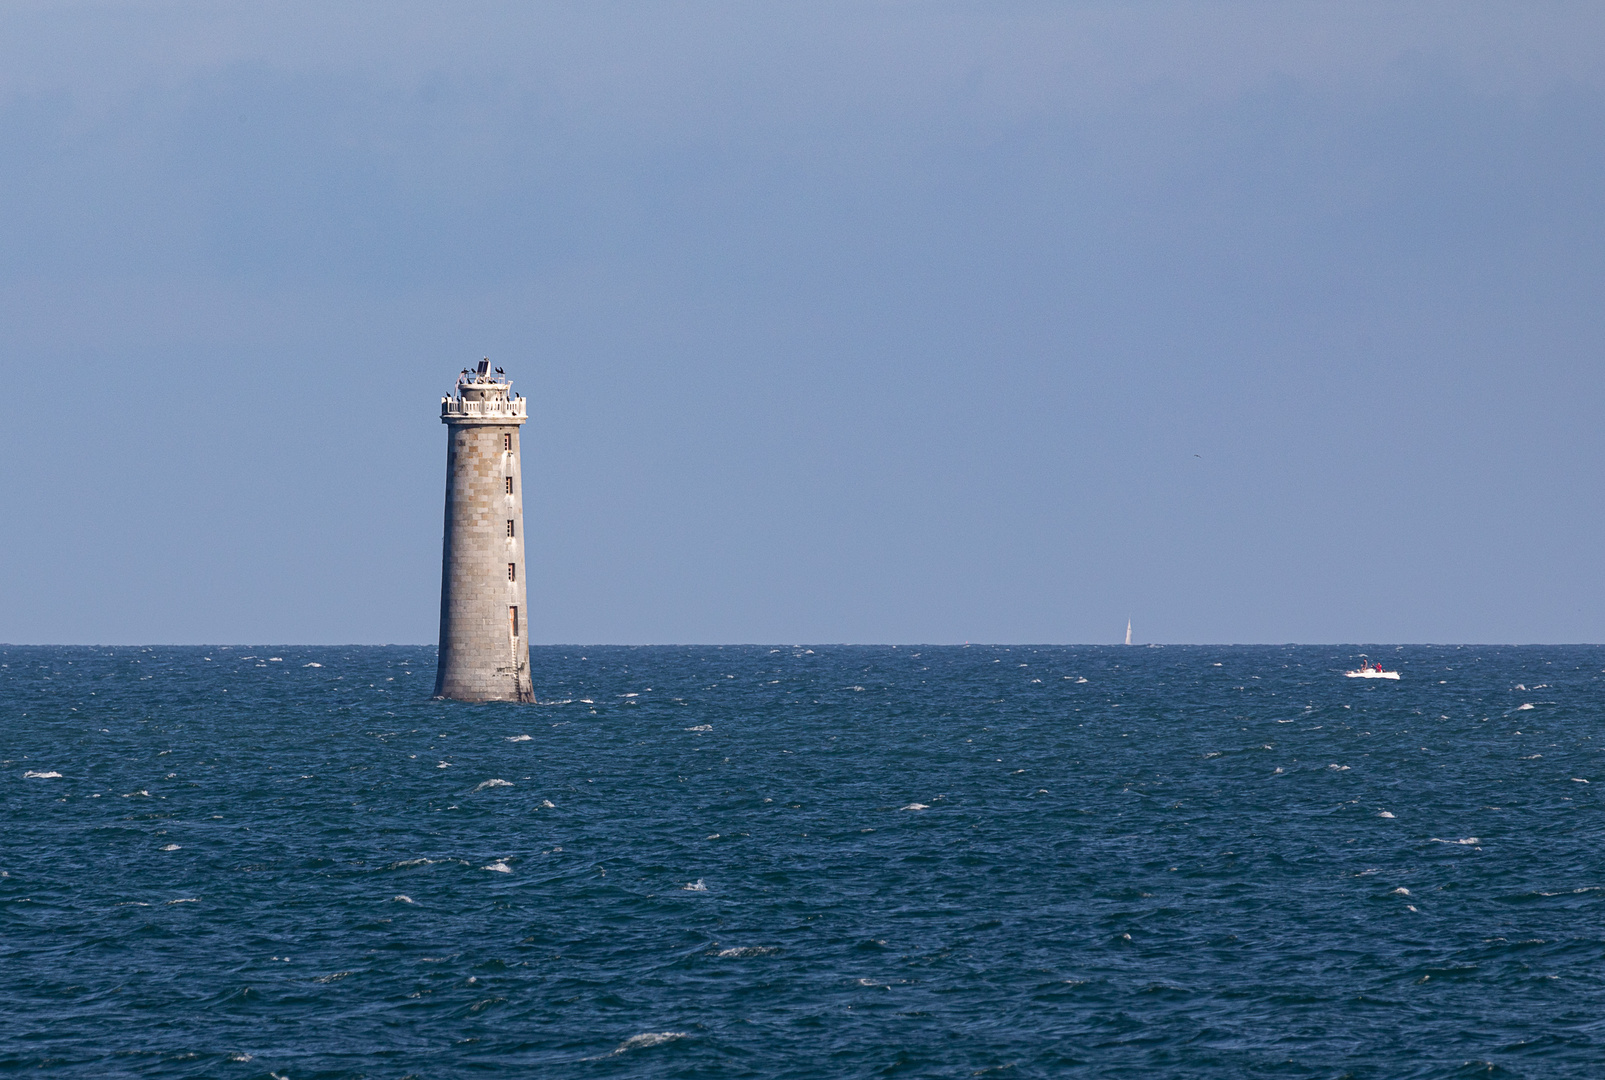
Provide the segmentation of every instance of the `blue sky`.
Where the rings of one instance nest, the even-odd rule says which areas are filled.
[[[0,429],[0,640],[19,642],[433,642],[436,628],[445,436],[437,406],[458,368],[488,354],[532,401],[524,448],[531,629],[535,642],[1090,642],[1118,640],[1130,616],[1139,640],[1169,642],[1604,641],[1605,407],[1605,7],[1579,3],[587,3],[343,4],[15,3],[0,11],[0,374],[10,417]]]

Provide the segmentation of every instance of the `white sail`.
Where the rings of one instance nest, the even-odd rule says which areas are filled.
[[[1128,625],[1126,630],[1125,641],[1124,643],[1128,646],[1132,644],[1132,629],[1131,620],[1128,618]]]

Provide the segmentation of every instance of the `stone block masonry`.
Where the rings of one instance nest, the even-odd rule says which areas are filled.
[[[483,362],[458,378],[455,396],[442,398],[441,419],[447,427],[448,441],[438,666],[435,696],[465,701],[534,701],[529,660],[519,433],[528,416],[525,399],[511,396],[510,382]]]

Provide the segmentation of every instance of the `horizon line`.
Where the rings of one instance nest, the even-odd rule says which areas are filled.
[[[1128,645],[1120,641],[1108,642],[855,642],[736,642],[530,643],[532,649],[677,648],[1099,648],[1205,648],[1280,647],[1379,648],[1590,647],[1605,644],[1590,642],[1311,642],[1282,641],[1200,642],[1141,642]],[[289,649],[374,648],[438,649],[438,644],[393,642],[275,643],[142,642],[107,643],[59,642],[0,642],[0,648],[172,648],[221,650],[275,648]]]

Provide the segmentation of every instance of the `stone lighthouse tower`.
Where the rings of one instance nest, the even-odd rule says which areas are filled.
[[[453,396],[441,398],[441,419],[448,429],[448,440],[438,669],[434,696],[466,701],[534,701],[529,662],[519,431],[527,419],[527,401],[511,394],[509,381],[486,360],[459,375]]]

